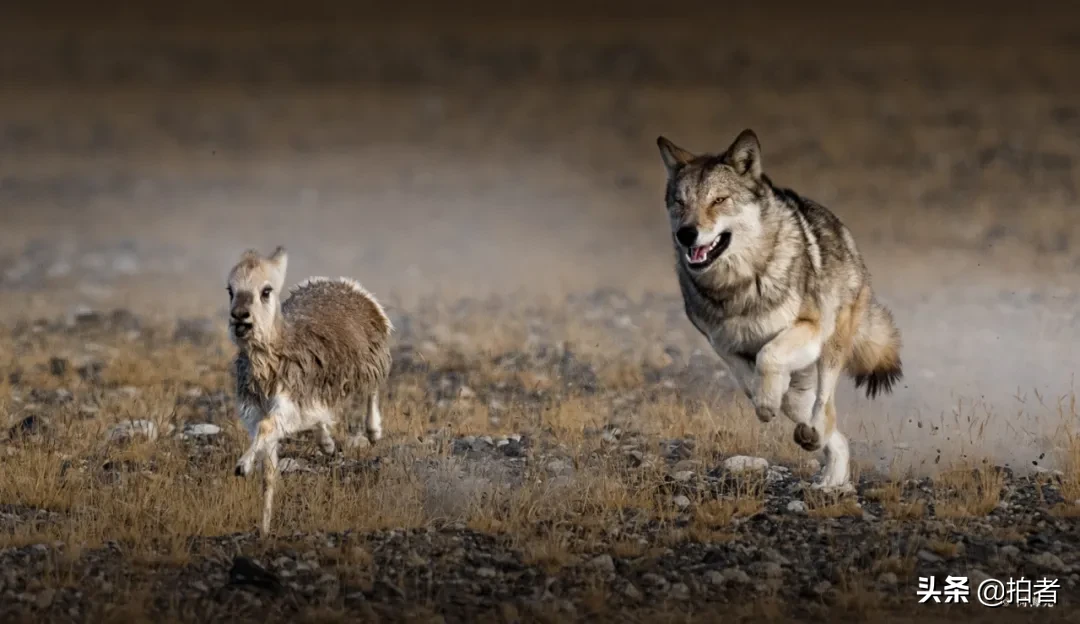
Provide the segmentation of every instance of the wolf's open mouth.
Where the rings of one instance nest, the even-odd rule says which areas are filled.
[[[726,249],[730,244],[732,235],[730,231],[725,231],[718,236],[708,245],[690,247],[686,253],[686,259],[688,264],[691,268],[698,269],[705,268],[714,262]]]

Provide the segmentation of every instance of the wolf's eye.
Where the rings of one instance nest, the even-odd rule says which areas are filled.
[[[719,197],[714,200],[713,204],[717,206],[721,205],[722,203],[728,199],[728,197]]]
[[[261,296],[264,302],[265,301],[269,300],[270,295],[272,292],[272,288],[269,286],[265,286],[261,292]]]

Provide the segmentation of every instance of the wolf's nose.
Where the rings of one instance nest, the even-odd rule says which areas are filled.
[[[698,232],[696,228],[691,226],[683,226],[678,229],[676,233],[676,238],[680,244],[686,247],[692,246],[697,241]]]

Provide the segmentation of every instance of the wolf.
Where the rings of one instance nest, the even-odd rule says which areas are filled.
[[[901,336],[890,310],[876,300],[867,268],[848,228],[826,207],[787,188],[777,186],[763,171],[760,142],[754,130],[744,129],[723,153],[693,154],[661,135],[656,139],[667,174],[665,200],[676,258],[675,269],[688,319],[707,340],[751,402],[760,421],[769,422],[781,411],[795,423],[794,441],[808,452],[824,451],[826,461],[812,487],[851,490],[848,441],[837,427],[834,393],[841,373],[847,373],[869,398],[891,391],[902,378]]]

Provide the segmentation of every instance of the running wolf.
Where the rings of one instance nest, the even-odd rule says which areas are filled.
[[[676,255],[676,272],[689,320],[708,340],[751,401],[761,422],[769,422],[781,411],[796,423],[793,440],[808,452],[823,449],[827,460],[813,487],[851,489],[848,442],[838,429],[833,395],[841,372],[846,372],[871,397],[890,392],[902,376],[900,334],[888,309],[875,300],[868,272],[849,230],[825,207],[773,182],[763,173],[760,144],[755,132],[746,128],[723,153],[694,155],[662,136],[656,140],[667,172],[665,198]]]

